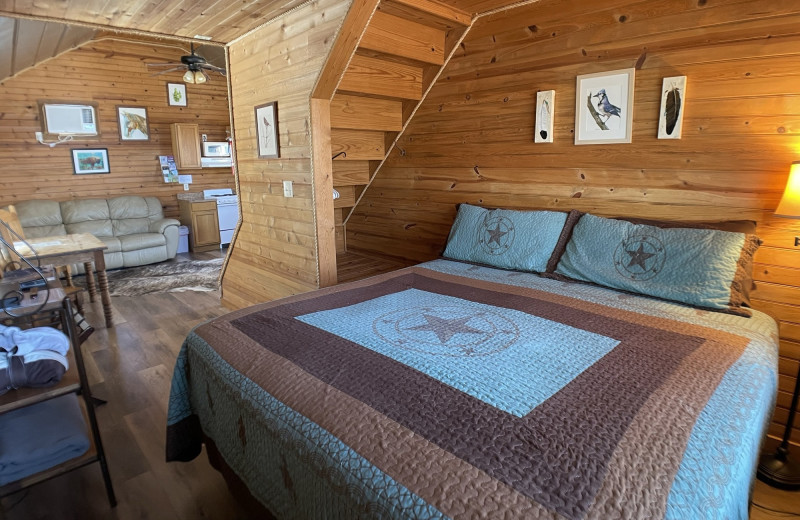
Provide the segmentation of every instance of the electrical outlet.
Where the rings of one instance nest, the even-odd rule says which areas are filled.
[[[189,185],[188,183],[184,183],[183,186],[184,191],[189,191]]]
[[[35,131],[35,136],[38,141],[41,141],[43,138],[43,133],[39,131],[37,131],[36,133]]]
[[[285,197],[289,198],[293,197],[293,185],[292,181],[283,181],[284,198]]]

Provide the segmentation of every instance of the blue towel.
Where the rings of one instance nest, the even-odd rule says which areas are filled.
[[[9,352],[13,351],[13,355],[25,355],[35,350],[52,350],[66,357],[69,348],[69,340],[65,334],[60,331],[50,327],[39,327],[23,330],[18,327],[7,327],[0,324],[0,347]]]
[[[87,433],[87,429],[76,394],[68,394],[57,398],[52,399],[0,415],[0,485],[7,484],[60,464],[85,453],[90,445]]]

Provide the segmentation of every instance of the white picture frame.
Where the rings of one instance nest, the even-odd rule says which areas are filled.
[[[74,175],[93,174],[106,174],[110,173],[110,168],[107,148],[94,148],[92,149],[78,148],[71,149]]]
[[[149,126],[146,107],[124,106],[117,105],[118,122],[121,141],[149,141]]]
[[[682,134],[683,117],[685,109],[686,97],[686,90],[687,76],[674,76],[664,78],[662,84],[662,92],[658,124],[658,131],[657,135],[658,139],[680,139]]]
[[[576,76],[576,91],[575,145],[630,143],[632,138],[635,69],[631,68]]]
[[[538,91],[536,98],[534,138],[534,143],[553,143],[553,137],[555,89],[546,91]]]
[[[186,85],[182,83],[167,83],[167,97],[169,106],[188,106],[188,101],[186,89]]]

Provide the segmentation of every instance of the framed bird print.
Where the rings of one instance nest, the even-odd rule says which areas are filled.
[[[549,90],[547,91],[541,91],[537,92],[536,101],[535,120],[534,143],[553,143],[553,117],[555,90]]]
[[[119,128],[120,132],[120,139],[123,141],[147,141],[150,139],[147,115],[147,111],[145,107],[117,106]]]
[[[259,158],[280,158],[278,125],[277,102],[271,102],[261,105],[255,107],[257,147]]]
[[[681,139],[687,77],[685,76],[663,78],[662,91],[658,129],[658,139]]]
[[[632,131],[635,68],[604,72],[577,76],[576,96],[575,145],[596,144],[631,143]]]

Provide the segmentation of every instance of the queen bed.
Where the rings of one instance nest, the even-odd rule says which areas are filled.
[[[279,518],[526,518],[559,519],[608,518],[746,518],[758,451],[775,402],[777,379],[777,324],[757,310],[736,315],[570,280],[464,262],[441,259],[382,275],[240,310],[198,326],[186,338],[176,364],[169,405],[167,459],[190,461],[207,441],[254,498]],[[632,271],[644,271],[648,263],[633,257]],[[569,241],[571,234],[559,230],[558,241]]]

